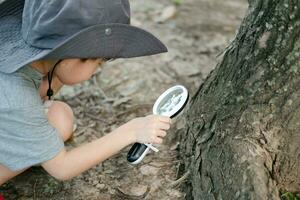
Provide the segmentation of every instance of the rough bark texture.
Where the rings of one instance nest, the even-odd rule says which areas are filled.
[[[249,7],[248,12],[241,25],[235,39],[225,52],[223,60],[209,76],[192,98],[186,113],[186,127],[181,135],[180,154],[184,161],[185,171],[189,171],[190,175],[186,188],[189,192],[187,199],[205,200],[214,199],[222,199],[226,200],[239,199],[279,199],[280,192],[286,191],[295,192],[300,192],[300,60],[300,0],[249,0]]]

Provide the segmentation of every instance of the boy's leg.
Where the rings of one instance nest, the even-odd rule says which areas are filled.
[[[48,104],[47,114],[49,123],[56,128],[63,139],[65,141],[72,137],[73,133],[73,123],[74,119],[73,112],[70,106],[64,102],[58,101],[49,101],[45,103]]]
[[[49,122],[49,123],[57,129],[64,141],[68,140],[72,135],[73,133],[73,113],[71,108],[65,103],[58,101],[53,101],[49,106],[47,114]],[[4,184],[7,181],[11,179],[21,173],[25,171],[26,169],[18,171],[12,171],[8,169],[2,165],[0,165],[0,185]]]
[[[12,171],[8,169],[2,165],[0,165],[0,186],[6,182],[7,181],[11,179],[21,173],[25,171],[26,169],[18,171]]]

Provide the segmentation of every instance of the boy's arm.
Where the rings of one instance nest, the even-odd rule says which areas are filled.
[[[74,177],[78,175],[96,165],[117,153],[122,149],[128,145],[135,142],[134,136],[129,132],[119,128],[106,135],[99,139],[76,148],[70,151],[63,150],[53,159],[42,164],[43,168],[51,175],[60,180],[66,180]]]

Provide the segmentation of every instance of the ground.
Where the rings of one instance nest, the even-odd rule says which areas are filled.
[[[192,96],[208,74],[222,57],[222,52],[234,37],[235,32],[243,17],[247,8],[247,0],[192,0],[178,1],[164,0],[160,1],[146,0],[144,1],[132,1],[132,24],[150,31],[164,42],[169,49],[169,53],[147,57],[124,60],[119,59],[107,64],[89,81],[74,87],[64,87],[60,94],[55,98],[65,101],[72,107],[76,117],[77,125],[74,139],[66,144],[69,149],[100,137],[133,118],[150,114],[155,100],[164,90],[176,84],[181,84],[186,86]],[[185,195],[179,188],[184,179],[181,175],[179,167],[181,162],[177,154],[177,138],[174,133],[181,129],[185,123],[183,118],[179,115],[176,119],[163,144],[156,146],[161,150],[157,153],[151,153],[147,155],[141,164],[134,166],[129,164],[125,158],[130,147],[125,148],[118,154],[79,176],[69,181],[61,182],[55,180],[49,176],[39,167],[34,167],[1,187],[0,192],[4,194],[7,199],[19,199],[23,200],[36,199],[102,199],[149,199],[153,200],[184,199]],[[174,11],[175,2],[179,3]]]

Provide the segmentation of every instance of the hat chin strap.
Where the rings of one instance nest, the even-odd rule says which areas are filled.
[[[54,66],[51,72],[52,73],[48,72],[48,85],[49,87],[47,91],[48,100],[51,100],[51,96],[52,97],[54,93],[51,87],[52,80],[54,71],[56,67],[62,60],[59,60]]]

